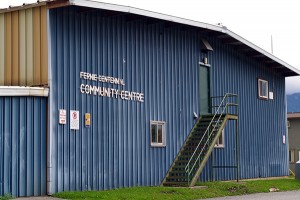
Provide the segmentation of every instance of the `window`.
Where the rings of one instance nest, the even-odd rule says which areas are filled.
[[[294,163],[296,161],[294,160],[295,154],[294,156],[295,151],[293,150],[289,150],[289,161],[290,163]]]
[[[216,148],[224,148],[225,146],[224,140],[225,142],[224,137],[224,129],[223,129],[221,134],[217,141],[217,143],[215,145]]]
[[[258,94],[259,98],[264,99],[268,99],[268,81],[262,79],[258,79]]]
[[[287,127],[290,128],[291,124],[290,126],[290,121],[288,119],[287,123]]]
[[[162,147],[166,146],[166,135],[165,126],[165,122],[161,121],[151,121],[151,131],[150,129],[151,137],[151,146],[156,147]]]

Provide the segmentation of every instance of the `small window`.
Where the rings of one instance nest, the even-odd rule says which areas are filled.
[[[290,121],[288,119],[287,123],[287,127],[290,128],[291,124],[290,126]]]
[[[224,140],[225,142],[224,137],[224,129],[223,129],[221,134],[217,141],[217,143],[215,145],[216,148],[224,148],[225,147],[225,143]]]
[[[289,150],[289,161],[290,163],[294,163],[295,162],[294,157],[295,159],[295,154],[294,156],[295,151],[293,150]]]
[[[151,121],[151,131],[150,129],[151,137],[151,146],[156,147],[162,147],[166,146],[166,135],[165,126],[165,122],[161,121]]]
[[[268,81],[260,79],[258,79],[258,94],[259,98],[264,99],[268,99]]]

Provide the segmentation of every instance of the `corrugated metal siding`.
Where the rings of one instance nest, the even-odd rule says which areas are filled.
[[[5,67],[4,72],[5,70],[4,84],[7,85],[12,85],[11,79],[12,69],[12,43],[11,45],[12,39],[11,27],[12,23],[11,18],[11,13],[8,13],[4,15],[5,21],[5,53]]]
[[[101,13],[79,13],[74,9],[58,9],[50,11],[52,75],[53,73],[50,98],[53,104],[52,114],[53,120],[53,162],[54,170],[53,183],[55,191],[70,190],[104,189],[137,185],[159,185],[194,122],[193,111],[198,111],[197,94],[193,91],[197,90],[197,85],[189,84],[197,81],[197,42],[190,46],[184,43],[184,38],[193,34],[181,31],[180,27],[173,31],[165,29],[159,24],[148,25],[141,21],[125,21],[123,17],[101,17]],[[84,95],[80,93],[80,84],[87,82],[78,79],[80,71],[84,71],[116,77],[125,78],[125,87],[103,84],[110,87],[145,93],[145,103],[141,103],[117,99]],[[79,110],[82,120],[84,112],[90,112],[92,119],[91,128],[85,128],[81,122],[79,131],[70,131],[69,120],[66,126],[57,125],[57,114],[59,108]],[[150,148],[150,120],[159,120],[166,121],[167,139],[167,148]],[[170,75],[166,79],[165,74]],[[159,33],[164,30],[164,34]],[[185,96],[181,94],[190,94]]]
[[[250,178],[288,175],[288,144],[282,144],[282,138],[284,134],[287,138],[285,120],[285,112],[286,108],[285,95],[285,78],[271,71],[267,70],[264,66],[245,56],[241,55],[228,45],[224,45],[214,38],[210,36],[210,42],[215,50],[210,56],[210,61],[212,65],[212,75],[213,81],[212,86],[212,96],[226,93],[227,91],[239,94],[239,130],[240,178]],[[214,165],[235,165],[235,127],[234,122],[225,128],[226,148],[214,150]],[[258,100],[257,81],[258,77],[267,80],[269,84],[269,91],[274,91],[274,100]],[[215,180],[235,179],[235,169],[215,169]],[[207,167],[206,171],[202,176],[202,180],[210,180],[211,176],[211,168]]]
[[[0,85],[3,85],[4,83],[4,79],[5,73],[4,69],[5,63],[4,57],[5,47],[5,25],[4,14],[0,14]]]
[[[0,54],[1,58],[0,69],[5,72],[0,74],[0,85],[7,85],[5,86],[16,85],[28,86],[37,85],[43,85],[48,84],[47,55],[48,46],[47,45],[47,9],[45,5],[38,7],[3,13],[0,16],[0,39],[2,39],[0,46]]]
[[[10,193],[15,196],[31,196],[46,195],[46,135],[47,125],[46,121],[47,111],[47,98],[33,97],[0,97],[0,196]]]
[[[149,21],[144,18],[128,18],[124,15],[110,16],[100,11],[84,12],[75,7],[50,10],[51,58],[52,85],[51,83],[50,101],[53,106],[51,111],[53,134],[53,178],[54,191],[101,189],[139,185],[159,185],[194,123],[193,112],[199,112],[198,72],[201,55],[200,50],[202,35],[196,30],[182,25],[165,24],[161,21]],[[249,161],[264,159],[265,174],[270,176],[285,175],[286,146],[280,144],[284,120],[280,122],[283,117],[284,98],[284,77],[274,79],[275,100],[263,102],[257,99],[257,75],[272,79],[271,73],[265,71],[262,66],[237,53],[231,48],[225,47],[217,40],[208,36],[215,50],[211,55],[213,95],[222,95],[227,92],[237,93],[241,96],[240,129],[240,142],[241,166],[241,177],[246,178],[258,177],[259,173],[251,173],[247,171],[253,165]],[[81,83],[140,92],[145,94],[145,103],[80,94]],[[166,121],[167,143],[166,148],[150,148],[150,120]],[[69,116],[67,125],[58,125],[58,111],[62,108],[68,110],[80,110],[80,131],[70,131]],[[88,81],[79,78],[80,71],[122,78],[125,80],[125,87]],[[215,151],[215,163],[225,163],[231,165],[234,160],[234,146],[226,144],[226,148]],[[233,140],[234,121],[226,129],[226,143]],[[276,157],[275,161],[258,157],[268,155],[268,150],[278,151],[281,157]],[[83,117],[86,112],[91,113],[92,123],[91,128],[85,128]],[[265,150],[264,140],[272,134],[277,135],[269,140],[274,145]],[[215,177],[229,179],[234,178],[234,171],[227,174],[219,173]],[[208,164],[202,178],[209,181],[211,171]],[[253,151],[261,144],[259,154]],[[273,117],[276,109],[281,116]],[[266,118],[271,125],[265,128]],[[264,113],[260,114],[258,109],[263,109]],[[283,161],[279,166],[278,160]],[[257,142],[246,143],[253,140]],[[260,164],[254,164],[254,168]]]

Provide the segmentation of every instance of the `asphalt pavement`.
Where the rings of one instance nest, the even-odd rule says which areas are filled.
[[[230,196],[217,198],[205,199],[208,200],[300,200],[300,190],[296,190],[298,191],[277,192],[265,193],[260,193],[247,195],[237,196]]]
[[[56,198],[49,196],[41,196],[37,197],[23,197],[15,198],[18,200],[61,200],[63,199]]]

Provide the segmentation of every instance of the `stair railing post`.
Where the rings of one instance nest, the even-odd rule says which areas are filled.
[[[238,119],[237,117],[236,124],[236,170],[237,182],[239,182],[239,149],[238,134]],[[238,96],[236,96],[236,115],[238,115],[238,107],[239,103],[238,100]]]
[[[190,180],[189,175],[190,175],[189,170],[189,166],[188,169],[188,173],[187,171],[188,179],[188,186],[190,184]]]
[[[225,104],[226,108],[226,115],[228,112],[228,95],[226,93],[226,106]]]

